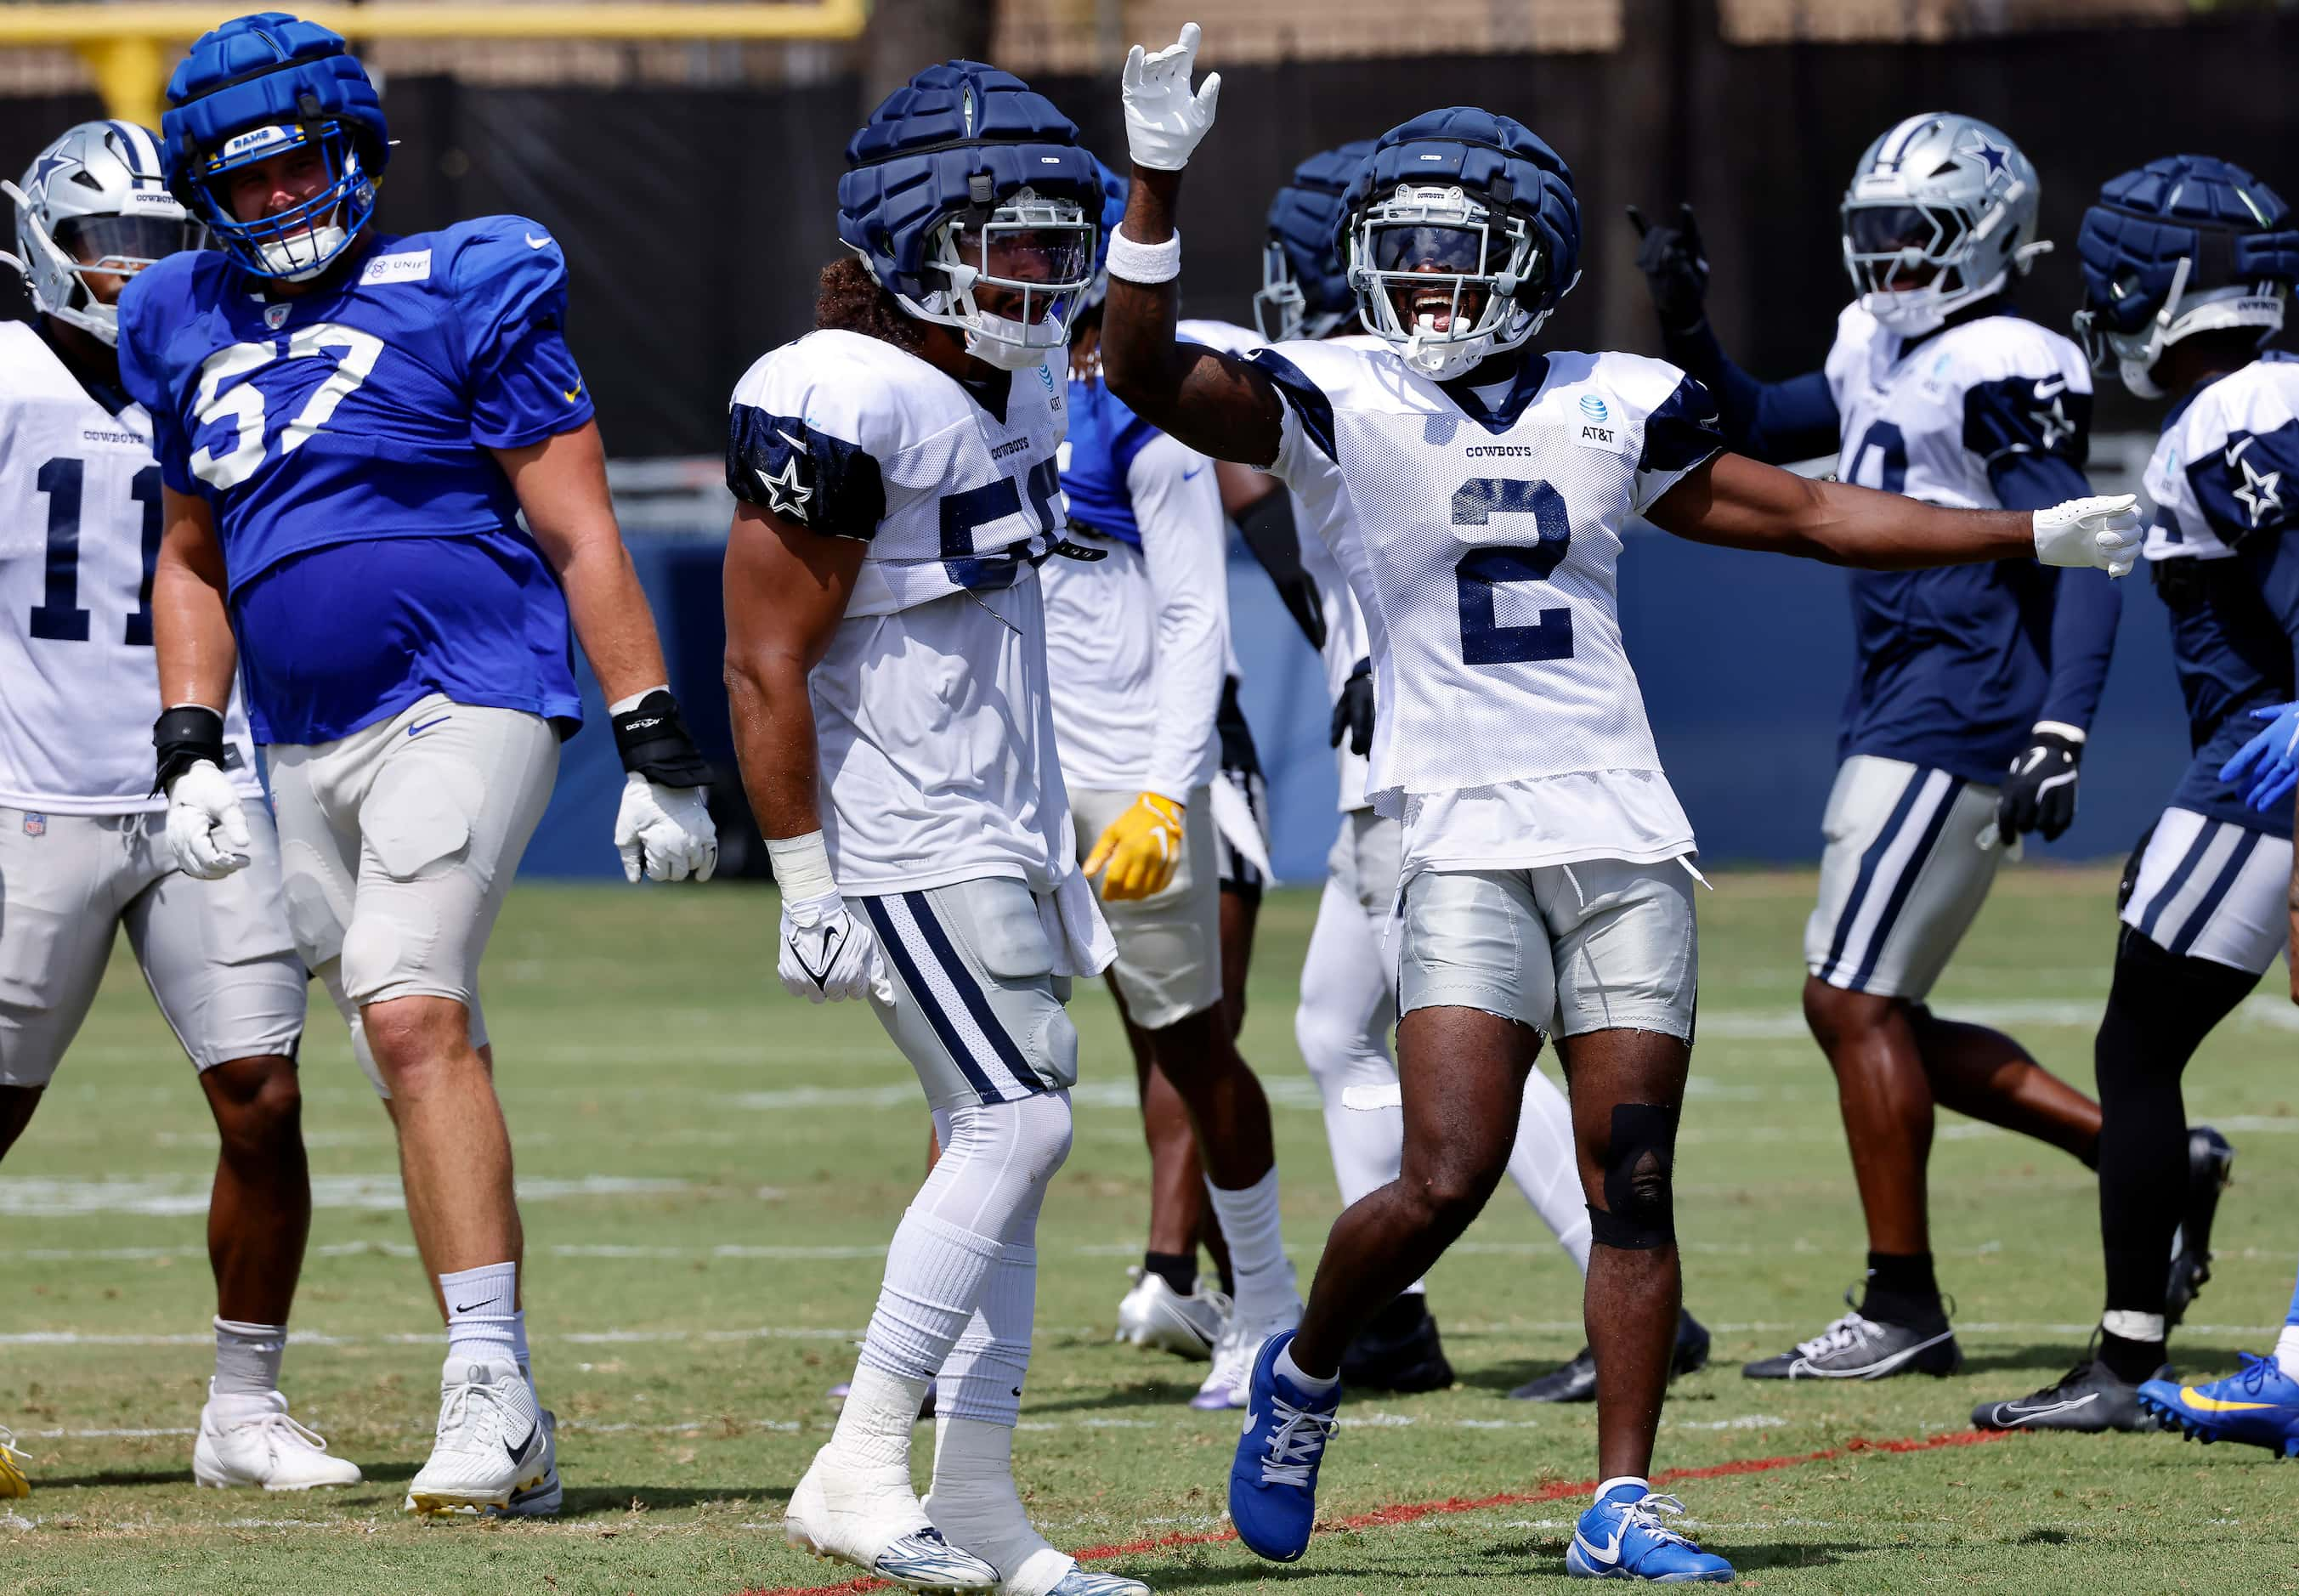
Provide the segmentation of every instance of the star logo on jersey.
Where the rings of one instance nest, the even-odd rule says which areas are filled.
[[[1984,134],[1977,136],[1976,146],[1965,153],[1978,157],[1986,165],[1990,179],[2007,174],[2012,152],[2008,147],[1996,144]]]
[[[807,505],[815,492],[812,486],[801,479],[801,463],[809,460],[805,445],[778,429],[776,435],[792,448],[782,472],[769,475],[763,468],[753,467],[754,474],[768,495],[768,508],[773,512],[805,525],[810,520]]]
[[[2231,496],[2245,506],[2251,528],[2257,528],[2270,516],[2283,509],[2279,493],[2280,471],[2257,472],[2244,454],[2253,439],[2245,438],[2243,444],[2229,451],[2229,463],[2237,465],[2243,473],[2244,484],[2232,490]]]
[[[2048,453],[2055,449],[2062,441],[2072,436],[2076,430],[2076,423],[2067,415],[2064,401],[2066,384],[2064,378],[2038,381],[2033,394],[2039,408],[2029,411],[2029,418],[2038,432],[2042,451]]]

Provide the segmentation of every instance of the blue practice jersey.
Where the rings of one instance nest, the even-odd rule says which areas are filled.
[[[1670,354],[1714,386],[1734,447],[1777,462],[1833,453],[1840,479],[1955,508],[2036,510],[2083,495],[2092,398],[2088,365],[2071,341],[1990,303],[1929,336],[1904,340],[1856,304],[1845,308],[1823,371],[1764,384],[1731,367],[1706,328],[1670,340]],[[1969,781],[1994,786],[2041,720],[2087,730],[2103,689],[2121,601],[2104,572],[2054,570],[2028,558],[1918,570],[1850,573],[1857,662],[1839,725],[1838,758],[1865,753],[1944,769]]]
[[[2288,803],[2264,813],[2251,810],[2217,775],[2226,761],[2262,727],[2246,711],[2295,698],[2295,649],[2299,644],[2299,360],[2278,352],[2195,391],[2170,411],[2147,470],[2145,485],[2156,510],[2145,548],[2150,569],[2170,616],[2174,659],[2189,718],[2194,758],[2170,800],[2175,806],[2280,837],[2291,835],[2293,815]]]
[[[1145,445],[1160,436],[1158,430],[1137,416],[1101,382],[1072,378],[1068,384],[1070,411],[1067,440],[1063,453],[1061,478],[1073,524],[1139,549],[1142,539],[1128,481],[1129,470]]]
[[[490,449],[525,447],[587,422],[593,406],[563,338],[566,270],[560,247],[541,227],[519,217],[487,217],[419,236],[371,236],[323,287],[295,298],[272,298],[224,254],[207,251],[169,256],[136,278],[120,302],[122,382],[153,416],[154,449],[170,487],[207,500],[221,542],[251,720],[259,743],[330,742],[437,691],[465,703],[517,709],[579,725],[565,598],[542,552],[517,523],[517,498]]]

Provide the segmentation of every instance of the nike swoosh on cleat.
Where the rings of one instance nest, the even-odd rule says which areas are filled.
[[[1607,1547],[1601,1548],[1591,1542],[1577,1530],[1574,1536],[1575,1544],[1581,1549],[1585,1559],[1601,1566],[1611,1567],[1618,1565],[1621,1546],[1625,1532],[1624,1526],[1615,1525]]]
[[[2098,1393],[2095,1392],[2085,1397],[2042,1407],[2023,1409],[2015,1403],[2000,1404],[1996,1410],[1999,1420],[2020,1423],[2082,1408],[2098,1400]]]
[[[515,1467],[522,1464],[535,1441],[540,1430],[540,1426],[531,1425],[527,1434],[515,1447],[507,1438],[502,1442],[510,1460]]]
[[[2277,1405],[2270,1403],[2236,1401],[2215,1398],[2199,1392],[2191,1387],[2183,1387],[2180,1393],[2181,1401],[2189,1407],[2204,1411],[2228,1412],[2270,1409]]]

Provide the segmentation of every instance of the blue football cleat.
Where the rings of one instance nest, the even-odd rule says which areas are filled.
[[[2281,1458],[2299,1457],[2299,1384],[2284,1373],[2274,1359],[2243,1353],[2244,1367],[2240,1373],[2200,1387],[2165,1379],[2150,1380],[2140,1385],[2138,1401],[2143,1410],[2155,1417],[2165,1429],[2176,1429],[2205,1443],[2224,1440],[2262,1446]]]
[[[1639,1580],[1658,1583],[1730,1583],[1735,1572],[1724,1559],[1701,1550],[1690,1539],[1663,1523],[1660,1514],[1681,1517],[1685,1509],[1675,1497],[1652,1494],[1647,1487],[1621,1484],[1582,1513],[1566,1552],[1567,1573],[1573,1577]]]
[[[1271,1337],[1256,1356],[1248,1386],[1245,1420],[1230,1476],[1227,1505],[1241,1542],[1262,1558],[1286,1563],[1300,1559],[1307,1546],[1315,1516],[1315,1478],[1326,1446],[1336,1429],[1340,1391],[1339,1384],[1322,1393],[1308,1392],[1276,1374],[1276,1358],[1293,1342],[1294,1333],[1288,1331]]]

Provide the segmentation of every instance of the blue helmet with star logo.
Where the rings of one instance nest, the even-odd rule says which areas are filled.
[[[838,188],[840,237],[909,315],[965,330],[968,353],[1009,370],[1036,366],[1062,345],[1091,284],[1097,221],[1103,197],[1096,161],[1079,145],[1077,129],[1052,104],[1010,72],[961,59],[927,67],[887,97],[850,141]]]
[[[2034,167],[2010,138],[1988,123],[1955,112],[1925,112],[1905,119],[1875,140],[1862,156],[1841,204],[1844,261],[1863,308],[1903,337],[1931,332],[1958,310],[2001,292],[2051,245],[2034,239],[2040,188]]]
[[[1254,298],[1254,321],[1262,337],[1270,342],[1328,337],[1357,307],[1339,237],[1349,185],[1375,146],[1373,140],[1357,140],[1310,156],[1298,165],[1288,183],[1273,197],[1268,212],[1262,287]]]
[[[2085,304],[2075,319],[2076,335],[2099,367],[2113,357],[2125,387],[2142,398],[2162,396],[2149,372],[2168,346],[2195,333],[2235,328],[2257,328],[2262,344],[2282,326],[2287,288],[2299,279],[2299,222],[2275,192],[2241,167],[2207,156],[2177,155],[2157,159],[2108,181],[2085,215],[2078,242],[2085,285]]]
[[[297,282],[318,275],[356,238],[373,213],[378,185],[389,154],[388,129],[376,88],[340,34],[283,12],[269,12],[233,18],[195,42],[170,80],[162,126],[169,187],[248,271],[262,277]],[[295,152],[311,152],[323,164],[324,182],[310,197],[278,212],[242,220],[227,193],[234,172]]]

